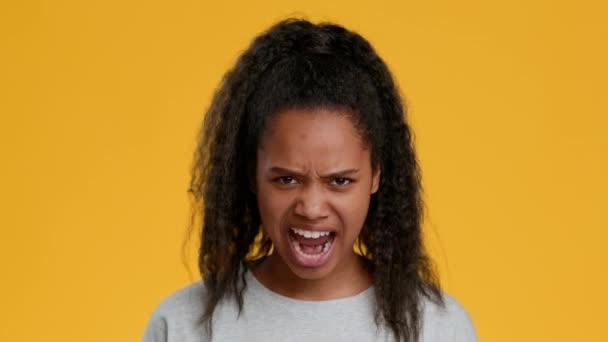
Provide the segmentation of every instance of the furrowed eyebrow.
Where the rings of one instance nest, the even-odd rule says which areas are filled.
[[[304,175],[300,172],[295,170],[291,170],[286,168],[278,167],[273,167],[269,169],[270,174],[271,173],[284,174],[291,174],[299,176],[303,176]]]
[[[332,173],[325,175],[320,176],[325,179],[341,178],[355,175],[360,170],[356,169],[346,169],[348,170],[344,170]]]
[[[348,169],[324,175],[320,177],[326,179],[340,178],[353,175],[359,172],[359,169]],[[298,176],[304,176],[304,174],[299,171],[289,169],[280,167],[273,167],[269,169],[269,173],[288,174],[292,174]]]

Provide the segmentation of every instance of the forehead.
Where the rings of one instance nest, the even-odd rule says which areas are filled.
[[[258,162],[271,167],[277,164],[300,168],[331,169],[343,167],[355,167],[369,162],[369,152],[352,121],[352,115],[348,112],[331,109],[291,109],[275,114],[262,139],[258,151]]]

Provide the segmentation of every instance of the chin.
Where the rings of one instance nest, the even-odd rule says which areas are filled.
[[[304,267],[293,265],[289,262],[287,265],[293,274],[300,279],[313,281],[316,280],[321,280],[326,278],[330,276],[334,268],[332,265],[326,265],[322,267]]]

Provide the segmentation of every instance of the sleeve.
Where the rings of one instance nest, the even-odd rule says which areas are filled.
[[[202,282],[200,281],[176,290],[160,301],[150,316],[149,320],[143,334],[143,342],[177,342],[200,341],[200,339],[197,323],[197,318],[200,315],[203,290]]]
[[[469,316],[467,312],[463,310],[459,318],[455,323],[453,327],[453,341],[460,342],[477,342],[477,337],[475,329],[472,321]]]
[[[449,329],[451,336],[450,341],[459,342],[477,342],[477,334],[471,317],[463,306],[453,298],[448,298],[448,306],[452,312],[452,318],[449,323],[450,327]]]
[[[153,314],[149,321],[145,330],[142,342],[168,342],[167,329],[167,322],[165,318],[157,314]]]

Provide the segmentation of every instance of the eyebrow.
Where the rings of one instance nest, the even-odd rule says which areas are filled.
[[[358,173],[359,169],[348,169],[330,173],[325,175],[321,175],[321,178],[329,179],[330,178],[339,178],[351,175]],[[302,177],[305,175],[299,171],[280,167],[273,167],[269,169],[269,173],[287,174],[291,174]]]

